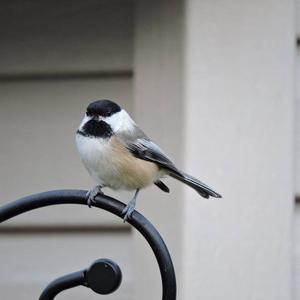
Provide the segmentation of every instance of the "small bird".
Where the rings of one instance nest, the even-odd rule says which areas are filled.
[[[94,188],[89,191],[87,195],[88,198],[87,203],[90,207],[92,202],[95,202],[96,195],[103,194],[102,187],[108,187],[114,190],[136,190],[132,199],[123,210],[124,221],[128,220],[135,209],[136,201],[138,194],[141,189],[154,183],[159,188],[165,192],[169,192],[169,188],[160,179],[168,175],[186,184],[196,190],[202,197],[207,198],[211,197],[220,198],[222,196],[206,185],[195,178],[179,170],[161,148],[150,139],[136,124],[125,110],[121,108],[118,104],[110,100],[99,100],[89,104],[84,117],[76,133],[76,144],[82,160],[89,173],[97,184]]]

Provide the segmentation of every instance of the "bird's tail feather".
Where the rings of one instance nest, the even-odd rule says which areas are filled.
[[[186,184],[196,190],[202,197],[206,198],[213,197],[217,198],[221,198],[222,196],[216,192],[211,188],[194,177],[189,175],[182,172],[181,175],[180,175],[176,173],[170,173],[169,175],[174,178]]]

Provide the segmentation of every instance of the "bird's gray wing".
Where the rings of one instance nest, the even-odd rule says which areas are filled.
[[[119,137],[123,142],[126,148],[136,157],[143,160],[150,161],[156,164],[163,169],[167,170],[178,175],[182,175],[182,173],[178,170],[174,164],[160,148],[159,146],[152,141],[140,130],[133,135],[131,133],[130,137],[126,135],[120,135]]]
[[[143,160],[150,161],[156,164],[161,168],[168,171],[169,175],[174,178],[186,184],[194,189],[203,197],[208,198],[211,196],[217,198],[221,198],[221,195],[215,192],[214,190],[195,178],[178,170],[171,160],[167,156],[164,152],[139,129],[129,134],[123,134],[117,135],[127,149],[136,157]],[[156,185],[162,189],[162,185],[160,183]],[[167,191],[166,187],[164,191]]]

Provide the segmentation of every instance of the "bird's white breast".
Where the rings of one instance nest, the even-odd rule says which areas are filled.
[[[76,133],[76,143],[79,153],[84,164],[93,179],[99,184],[103,186],[113,186],[118,184],[114,182],[117,177],[117,171],[114,166],[111,162],[112,153],[112,149],[110,145],[110,140],[105,139],[88,137]]]

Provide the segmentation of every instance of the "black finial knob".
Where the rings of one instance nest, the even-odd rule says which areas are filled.
[[[109,259],[98,259],[87,269],[86,274],[86,282],[88,286],[95,292],[102,295],[109,294],[117,290],[121,283],[122,279],[122,275],[120,267],[116,263]]]

